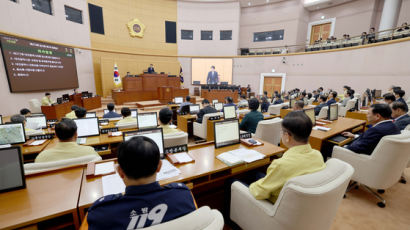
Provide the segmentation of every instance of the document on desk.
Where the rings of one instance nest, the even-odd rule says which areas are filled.
[[[157,175],[156,180],[159,181],[167,179],[173,177],[177,176],[181,173],[179,169],[172,165],[168,160],[164,159],[163,161],[162,159],[162,166],[160,172],[157,173]]]
[[[177,153],[172,155],[177,159],[177,161],[180,163],[185,163],[193,161],[193,159],[185,152],[181,152],[183,153]]]
[[[36,146],[41,145],[47,140],[37,140],[35,141],[34,141],[28,145],[32,146]]]
[[[314,130],[327,131],[331,130],[331,128],[320,126],[314,126],[312,129]]]
[[[218,155],[217,158],[218,159],[223,162],[229,166],[232,166],[238,164],[243,163],[243,160],[242,160],[238,157],[234,155],[229,152],[225,152],[223,153]]]
[[[230,151],[230,153],[248,163],[263,159],[266,156],[254,150],[241,148],[243,149],[239,149]]]
[[[115,171],[114,165],[114,161],[112,161],[108,162],[95,164],[95,170],[94,175],[100,175],[107,174],[111,173]]]
[[[108,195],[121,193],[125,192],[125,187],[126,187],[123,181],[120,176],[116,173],[111,175],[103,176],[102,179],[103,194],[104,196]]]

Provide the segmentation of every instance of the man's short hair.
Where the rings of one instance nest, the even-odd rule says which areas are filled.
[[[166,108],[162,108],[159,113],[159,119],[162,124],[169,124],[170,120],[171,121],[173,113],[168,107],[164,107]]]
[[[301,100],[299,100],[295,102],[294,106],[296,106],[302,109],[303,109],[304,105],[304,102]]]
[[[27,115],[28,113],[32,113],[31,112],[29,109],[25,108],[24,108],[20,110],[20,115],[26,116],[24,115]]]
[[[225,98],[228,103],[229,104],[233,103],[233,101],[232,97],[229,97],[229,96]]]
[[[212,69],[215,69],[215,66],[211,66]]]
[[[157,170],[160,158],[160,152],[158,147],[154,141],[147,137],[142,136],[134,137],[127,141],[122,143],[119,147],[118,152],[118,162],[120,167],[123,171],[126,176],[132,179],[136,179],[148,177],[154,174]]]
[[[259,108],[259,103],[258,99],[254,98],[253,98],[251,99],[250,99],[248,105],[250,110],[255,111]]]
[[[186,96],[186,98],[185,98],[187,102],[190,102],[191,98],[190,96]]]
[[[332,91],[331,93],[333,98],[336,98],[337,96],[337,92],[336,91]]]
[[[121,110],[121,114],[123,117],[127,117],[131,115],[131,110],[127,107],[123,107]]]
[[[347,90],[346,94],[350,97],[354,96],[353,95],[353,91],[350,89],[348,90]]]
[[[269,93],[266,91],[264,91],[264,95],[267,95]]]
[[[308,93],[307,96],[308,94],[308,99],[312,98],[312,93]]]
[[[27,120],[26,119],[23,115],[18,114],[14,114],[16,115],[11,116],[10,121],[13,123],[20,123],[25,124],[23,123]]]
[[[352,89],[350,88],[352,87],[346,85],[342,88],[344,88],[348,90]]]
[[[394,92],[394,94],[400,95],[398,96],[401,98],[405,95],[405,91],[401,89],[395,89]]]
[[[383,95],[384,100],[395,101],[396,100],[395,96],[391,93],[387,93]]]
[[[246,99],[246,96],[244,95],[239,96],[243,99]]]
[[[48,91],[47,93],[46,91],[45,96],[47,96],[51,95]]]
[[[312,123],[311,119],[304,113],[299,111],[292,111],[285,116],[282,122],[282,129],[286,132],[288,132],[293,138],[295,140],[299,142],[308,143],[309,137],[311,133],[313,124]]]
[[[72,120],[67,118],[62,118],[60,122],[58,122],[55,126],[55,133],[59,140],[65,141],[70,139],[74,136],[77,131],[77,126],[75,122],[75,121]]]
[[[321,95],[320,97],[320,101],[321,100],[325,102],[327,99],[327,98],[325,95]]]
[[[110,111],[113,111],[115,107],[116,106],[112,103],[108,103],[107,105],[107,109]]]
[[[374,104],[370,106],[372,109],[372,113],[374,114],[378,114],[384,118],[386,119],[390,119],[391,117],[392,111],[389,105],[385,104]]]
[[[86,113],[87,113],[86,109],[82,107],[80,107],[75,110],[75,114],[77,118],[82,118],[86,117]]]
[[[74,111],[78,109],[80,107],[76,105],[72,105],[71,108],[72,111]]]
[[[203,106],[205,104],[209,104],[209,101],[206,99],[205,98],[202,102]]]
[[[396,101],[391,104],[391,108],[394,110],[398,110],[399,109],[406,113],[408,112],[408,108],[403,102],[399,101]]]

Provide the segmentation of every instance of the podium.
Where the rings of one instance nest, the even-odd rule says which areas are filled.
[[[216,99],[220,102],[224,102],[226,97],[228,97],[228,96],[232,98],[234,103],[237,103],[238,101],[238,92],[236,89],[235,91],[229,90],[201,90],[201,97],[208,100],[208,101],[212,102],[212,100]]]
[[[161,101],[165,101],[167,102],[172,101],[173,97],[173,91],[174,91],[172,87],[162,86],[163,87],[158,87],[158,93],[160,102]]]
[[[101,101],[101,96],[97,96],[89,98],[82,98],[82,94],[77,94],[73,95],[70,95],[70,101],[71,101],[76,105],[84,108],[88,111],[89,110],[100,108],[102,106]]]
[[[71,106],[75,103],[71,101],[60,104],[56,104],[51,106],[41,106],[42,113],[45,115],[47,120],[55,119],[59,120],[64,117],[67,113],[71,112]]]

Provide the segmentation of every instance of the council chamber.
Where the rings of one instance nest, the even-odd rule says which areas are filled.
[[[407,63],[410,57],[410,0],[116,0],[87,0],[63,1],[41,0],[5,0],[0,2],[0,80],[0,229],[280,229],[284,230],[393,229],[409,229],[410,181],[410,70]]]

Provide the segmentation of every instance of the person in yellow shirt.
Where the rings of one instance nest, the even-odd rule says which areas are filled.
[[[71,112],[67,113],[65,116],[65,118],[74,119],[78,118],[77,117],[75,113],[75,112],[79,107],[77,105],[73,105],[72,107],[71,105]]]
[[[159,111],[159,116],[160,126],[163,130],[163,135],[175,133],[182,132],[182,131],[176,128],[172,127],[171,127],[170,123],[172,118],[173,112],[167,107],[164,108]]]
[[[117,125],[133,123],[137,123],[137,118],[133,118],[131,115],[131,110],[127,107],[123,107],[121,110],[121,114],[123,117],[123,119],[117,122]]]
[[[42,106],[50,106],[54,103],[53,102],[51,99],[51,94],[47,92],[46,94],[45,92],[45,97],[43,97],[41,102],[42,104]]]
[[[101,158],[96,151],[92,147],[86,146],[81,146],[76,143],[77,135],[77,127],[76,123],[72,120],[67,118],[63,118],[60,122],[55,125],[55,133],[59,140],[57,144],[53,147],[49,149],[43,151],[35,158],[35,163],[46,162],[50,162],[76,158],[88,155],[94,155],[96,160],[101,160]]]

